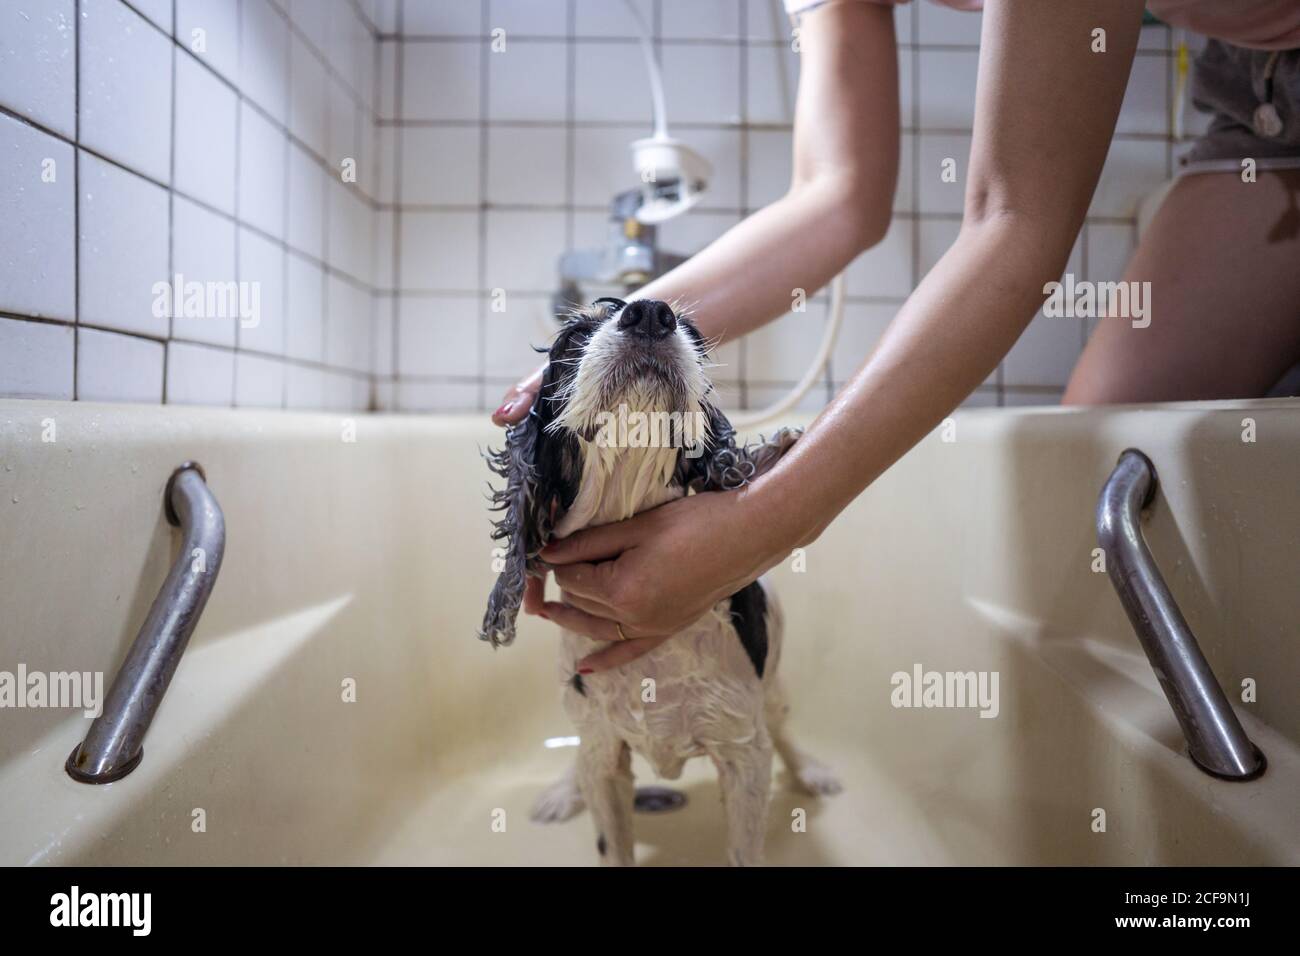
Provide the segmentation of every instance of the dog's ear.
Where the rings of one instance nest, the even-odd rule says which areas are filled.
[[[737,446],[734,428],[725,415],[711,403],[705,402],[704,411],[708,424],[708,436],[704,439],[702,452],[692,456],[693,449],[684,450],[680,456],[679,477],[683,484],[695,491],[735,490],[769,470],[794,443],[802,433],[802,429],[781,428],[769,438],[760,437],[758,442],[744,446]]]
[[[522,603],[527,576],[545,574],[536,556],[548,542],[555,526],[573,502],[581,472],[581,452],[574,437],[566,433],[548,432],[547,425],[555,417],[560,374],[554,362],[547,366],[538,395],[527,418],[507,430],[504,448],[484,454],[492,471],[505,480],[505,486],[491,491],[492,509],[503,512],[501,519],[493,522],[492,538],[502,543],[502,568],[491,592],[479,637],[495,646],[509,645],[515,637],[516,620]]]
[[[491,490],[492,509],[502,512],[502,517],[494,522],[491,537],[500,543],[502,568],[490,594],[479,637],[495,646],[508,645],[514,640],[516,621],[524,594],[529,558],[544,546],[546,531],[539,525],[536,503],[537,476],[535,465],[536,449],[541,430],[535,414],[531,413],[523,421],[508,428],[504,447],[497,451],[490,450],[484,455],[492,472],[505,480],[504,487]]]

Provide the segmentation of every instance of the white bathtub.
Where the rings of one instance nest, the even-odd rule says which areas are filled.
[[[959,414],[955,443],[933,434],[877,483],[806,553],[807,571],[775,570],[790,627],[783,662],[798,740],[837,769],[846,791],[820,800],[794,792],[776,775],[767,854],[769,864],[1300,864],[1300,588],[1300,403],[1272,402],[1089,411],[990,411]],[[0,709],[0,863],[177,864],[275,863],[590,864],[596,860],[589,818],[544,827],[528,820],[531,798],[572,760],[572,748],[543,746],[572,733],[560,709],[552,625],[526,618],[516,645],[495,653],[474,638],[493,575],[479,446],[500,437],[480,418],[356,417],[356,442],[341,440],[348,421],[334,416],[0,401],[0,671],[102,671],[110,683],[179,545],[162,514],[162,486],[182,459],[199,460],[226,515],[229,547],[215,592],[147,738],[140,768],[108,787],[75,783],[62,768],[89,721],[69,709]],[[1175,722],[1105,575],[1093,572],[1095,497],[1121,450],[1132,444],[1154,459],[1163,486],[1146,534],[1176,598],[1269,770],[1254,783],[1219,782],[1191,765]],[[680,812],[636,818],[639,862],[717,864],[724,856],[713,770],[698,761],[677,784],[690,800]],[[891,706],[892,674],[924,670],[998,672],[999,714]],[[1253,418],[1258,441],[1242,443],[1242,419]],[[1239,700],[1244,679],[1256,681],[1257,700]],[[356,681],[356,702],[343,702],[344,680]],[[791,827],[794,810],[806,811],[806,833]]]

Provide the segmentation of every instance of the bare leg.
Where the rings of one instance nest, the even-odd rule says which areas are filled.
[[[728,746],[710,754],[717,768],[728,830],[728,864],[735,866],[761,865],[771,784],[772,745],[766,733],[762,731],[751,744]]]
[[[621,741],[610,739],[591,740],[590,735],[583,733],[577,760],[577,775],[581,791],[595,823],[597,844],[601,865],[616,866],[634,866],[632,821],[634,790],[630,749]]]
[[[1152,311],[1149,328],[1133,328],[1129,318],[1103,318],[1075,368],[1062,402],[1070,405],[1258,397],[1264,395],[1300,357],[1300,170],[1260,173],[1257,183],[1243,183],[1235,173],[1212,173],[1184,176],[1168,195],[1128,265],[1124,280],[1151,282]]]

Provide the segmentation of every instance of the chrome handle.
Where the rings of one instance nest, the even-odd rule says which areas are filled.
[[[1100,494],[1096,515],[1098,542],[1104,552],[1107,572],[1186,738],[1192,762],[1209,774],[1231,780],[1248,780],[1260,776],[1267,765],[1264,756],[1247,737],[1163,579],[1140,531],[1140,513],[1153,502],[1159,483],[1155,469],[1146,455],[1135,449],[1127,449],[1122,455]]]
[[[165,514],[169,523],[183,530],[183,546],[107,695],[102,712],[93,722],[83,742],[74,748],[65,765],[66,773],[79,782],[101,784],[118,780],[136,769],[143,755],[142,742],[216,581],[224,553],[225,529],[223,513],[207,486],[204,472],[195,462],[185,462],[170,476],[164,495]]]

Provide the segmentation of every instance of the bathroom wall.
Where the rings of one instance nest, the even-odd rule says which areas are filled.
[[[650,96],[633,22],[620,0],[495,0],[425,3],[380,5],[380,143],[392,166],[384,174],[379,233],[393,238],[394,269],[378,278],[381,334],[378,393],[384,405],[408,410],[493,408],[505,387],[538,362],[528,345],[547,340],[557,255],[562,249],[602,244],[606,204],[616,192],[635,184],[627,146],[650,131]],[[778,0],[639,0],[663,61],[670,130],[713,161],[713,186],[697,209],[661,228],[662,248],[692,253],[786,190],[790,169],[791,107],[799,65]],[[849,269],[847,319],[827,383],[805,402],[816,408],[851,375],[898,307],[958,233],[963,185],[940,182],[940,163],[952,156],[964,173],[970,143],[980,17],[921,1],[896,10],[904,134],[894,222],[884,241]],[[1080,278],[1117,279],[1134,242],[1135,204],[1174,171],[1176,145],[1169,136],[1174,67],[1169,29],[1146,27],[1114,145],[1068,270]],[[716,374],[729,405],[751,407],[773,401],[801,377],[816,350],[827,307],[823,294],[803,314],[790,315],[724,351]],[[1087,335],[1083,320],[1037,318],[997,372],[968,405],[1055,403]],[[505,49],[491,51],[491,34],[504,29]],[[493,289],[505,290],[504,311],[493,311]]]
[[[503,389],[538,361],[529,346],[548,339],[556,257],[565,249],[600,245],[609,197],[634,183],[626,145],[650,131],[649,90],[632,20],[618,0],[0,0],[0,155],[8,165],[0,193],[0,395],[222,405],[450,411],[493,408]],[[778,0],[638,0],[664,64],[671,129],[714,163],[713,185],[699,208],[661,228],[662,248],[692,253],[785,190],[789,175],[791,109],[799,65]],[[826,381],[804,404],[814,408],[849,377],[901,303],[957,233],[963,186],[940,181],[941,160],[954,157],[963,170],[969,146],[980,18],[920,1],[897,10],[903,126],[902,163],[892,228],[849,272],[847,322]],[[1084,279],[1116,278],[1133,246],[1136,202],[1173,172],[1178,145],[1170,135],[1174,61],[1169,30],[1146,28],[1115,143],[1068,270]],[[828,304],[823,292],[808,307],[723,350],[715,374],[727,405],[753,407],[779,396],[804,372],[815,350]],[[1088,332],[1083,320],[1039,318],[968,405],[1055,402]],[[188,280],[244,283],[260,291],[260,319],[254,328],[230,315],[155,315],[155,284],[179,272]],[[489,46],[496,29],[505,30],[503,51]],[[1189,129],[1204,124],[1189,108]]]
[[[373,167],[376,32],[374,0],[0,0],[0,223],[0,395],[21,397],[361,410],[372,402],[374,209],[376,184]],[[188,306],[170,309],[154,286],[179,273],[188,282],[212,283]],[[247,292],[243,313],[227,307],[235,301],[206,294],[231,281]],[[356,182],[344,181],[345,159],[356,160]]]

